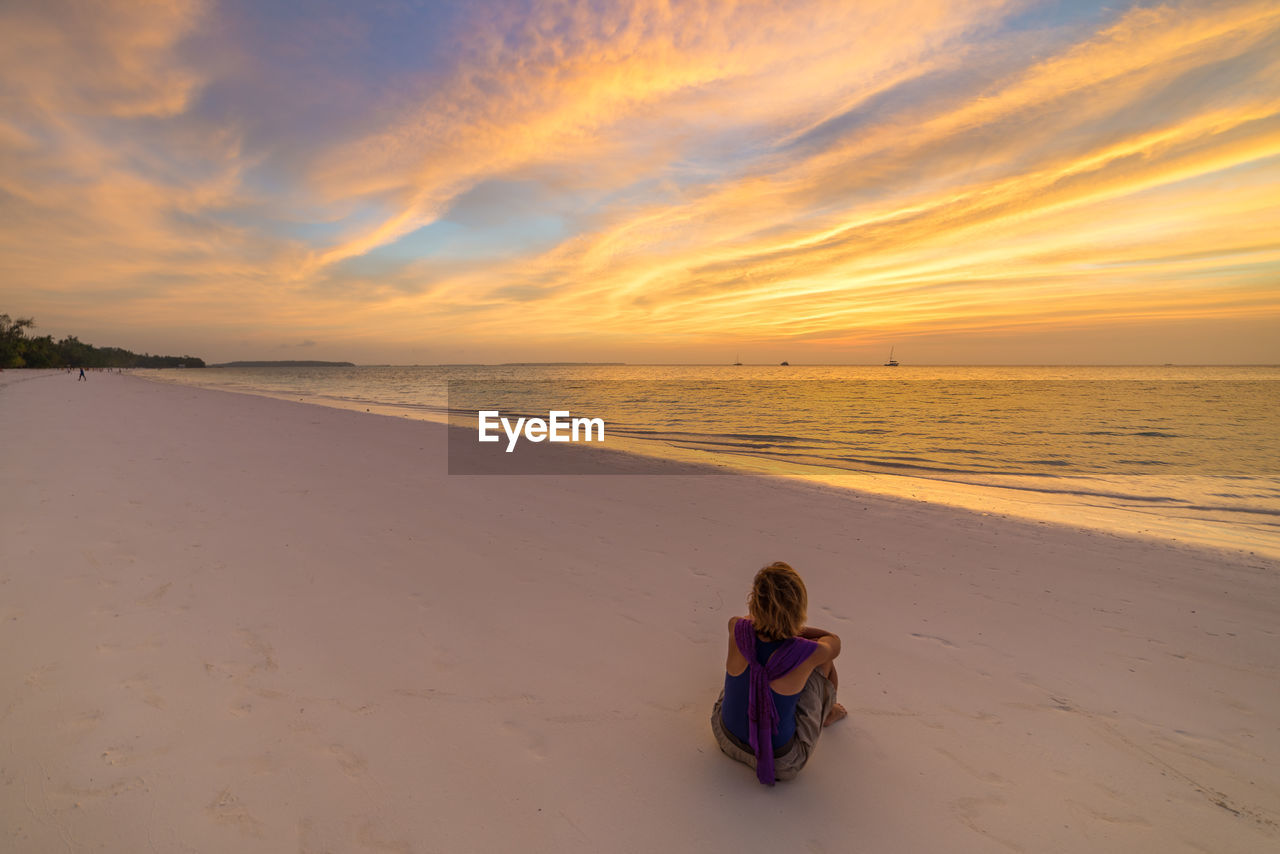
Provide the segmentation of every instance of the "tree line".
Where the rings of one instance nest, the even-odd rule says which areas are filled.
[[[30,337],[27,332],[35,326],[33,318],[12,318],[7,314],[0,314],[0,368],[50,368],[73,367],[128,368],[205,367],[203,359],[190,356],[163,356],[135,353],[118,347],[97,347],[80,341],[72,335],[55,342],[51,336]]]

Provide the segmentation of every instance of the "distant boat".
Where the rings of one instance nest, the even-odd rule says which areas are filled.
[[[780,366],[789,366],[789,362],[788,361],[784,361],[780,363]]]
[[[883,365],[889,367],[895,367],[899,366],[899,362],[894,358],[894,349],[892,346],[889,360]]]
[[[734,366],[742,366],[743,364],[740,360],[740,353],[736,358],[735,363],[734,361]]]

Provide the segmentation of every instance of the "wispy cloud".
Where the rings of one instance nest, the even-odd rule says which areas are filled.
[[[208,325],[209,338],[348,342],[391,357],[425,342],[551,357],[565,348],[650,355],[749,341],[791,342],[829,355],[911,337],[1040,336],[1044,331],[1214,317],[1217,331],[1234,319],[1280,314],[1280,13],[1272,3],[1190,3],[1110,9],[1008,2],[648,3],[385,4],[324,10],[232,3],[7,4],[0,14],[0,151],[0,293],[12,310],[78,319],[114,311],[140,328]]]

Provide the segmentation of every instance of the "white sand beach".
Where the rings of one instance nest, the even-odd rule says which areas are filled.
[[[768,478],[683,476],[448,476],[443,425],[147,381],[130,375],[7,371],[0,381],[0,849],[11,852],[735,852],[1258,852],[1280,848],[1280,566],[1270,558],[1118,536]],[[707,719],[723,678],[726,619],[742,612],[753,572],[772,560],[788,560],[808,581],[812,623],[841,634],[840,694],[851,715],[825,732],[802,775],[770,789],[717,750]]]

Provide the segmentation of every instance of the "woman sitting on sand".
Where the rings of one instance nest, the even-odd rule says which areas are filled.
[[[799,574],[786,563],[776,562],[758,571],[748,601],[749,618],[732,617],[728,623],[729,639],[724,688],[713,709],[712,728],[721,749],[728,756],[756,768],[758,780],[766,784],[793,778],[807,762],[822,728],[846,716],[846,709],[836,702],[837,677],[833,662],[842,646],[836,634],[805,626],[808,593]]]

